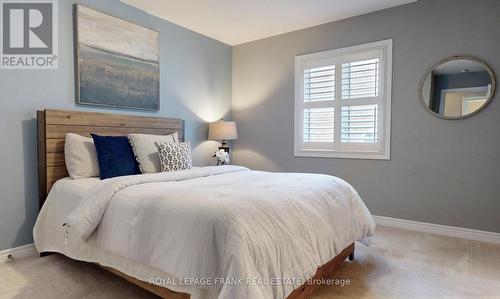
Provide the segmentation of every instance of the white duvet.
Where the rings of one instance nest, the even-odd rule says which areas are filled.
[[[203,167],[190,170],[116,178],[104,181],[91,189],[76,209],[66,218],[67,238],[78,238],[119,256],[154,267],[179,278],[175,283],[194,283],[221,298],[284,298],[305,281],[314,275],[318,267],[329,261],[350,244],[373,234],[375,225],[370,213],[354,189],[346,182],[333,176],[314,174],[256,172],[239,166],[223,166],[219,167]]]

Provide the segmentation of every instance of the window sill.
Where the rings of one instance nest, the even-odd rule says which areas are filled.
[[[300,150],[294,152],[294,157],[304,157],[327,158],[331,158],[354,159],[359,159],[380,160],[390,160],[390,153],[370,152],[338,152],[332,151],[310,150]]]

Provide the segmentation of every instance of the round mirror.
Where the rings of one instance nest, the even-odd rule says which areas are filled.
[[[491,69],[483,62],[477,59],[470,57],[462,57],[456,56],[439,62],[428,71],[421,82],[419,88],[420,94],[420,98],[424,106],[432,113],[440,117],[447,119],[458,119],[470,116],[478,112],[484,108],[492,98],[495,90],[495,78]]]

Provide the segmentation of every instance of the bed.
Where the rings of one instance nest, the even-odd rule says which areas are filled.
[[[129,176],[103,180],[93,178],[73,180],[69,178],[64,163],[64,137],[66,133],[114,135],[126,135],[130,133],[163,134],[178,133],[181,141],[184,137],[184,121],[177,119],[54,110],[38,111],[39,186],[41,210],[34,229],[35,244],[41,255],[56,252],[77,260],[95,263],[123,278],[163,298],[306,298],[319,287],[316,279],[325,277],[348,258],[354,259],[354,242],[371,236],[374,231],[374,221],[356,192],[349,184],[335,177],[314,174],[278,173],[261,172],[238,166],[202,167],[176,172]]]

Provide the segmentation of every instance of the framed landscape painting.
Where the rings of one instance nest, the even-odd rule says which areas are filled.
[[[159,110],[159,36],[158,32],[78,4],[75,7],[76,78],[76,96],[78,104],[93,105],[134,109]]]

